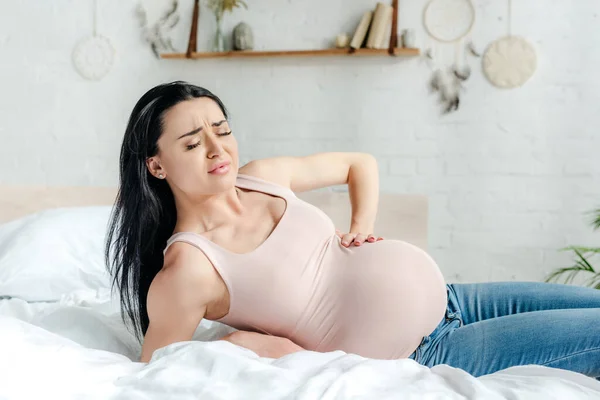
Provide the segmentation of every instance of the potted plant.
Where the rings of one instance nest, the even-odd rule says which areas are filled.
[[[213,44],[213,51],[218,52],[224,51],[224,39],[222,29],[222,20],[225,12],[232,12],[234,8],[238,8],[243,7],[247,9],[247,5],[244,0],[207,0],[207,4],[208,8],[212,10],[216,20],[216,29],[215,36]]]
[[[575,256],[575,264],[571,266],[557,269],[550,274],[545,280],[546,282],[557,281],[559,278],[564,276],[564,283],[570,283],[578,274],[583,273],[587,275],[586,285],[600,290],[600,270],[593,267],[591,259],[600,254],[600,247],[570,246],[560,250],[562,251],[572,251]],[[600,229],[600,208],[593,211],[593,219],[591,224],[594,230]]]

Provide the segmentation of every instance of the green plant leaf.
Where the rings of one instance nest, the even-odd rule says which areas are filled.
[[[600,273],[597,273],[594,275],[588,280],[587,285],[596,289],[600,289]]]
[[[545,280],[547,282],[556,281],[558,282],[560,277],[567,276],[564,279],[565,283],[569,283],[572,282],[576,275],[580,272],[589,272],[588,269],[578,264],[568,267],[560,268],[552,272]]]
[[[593,220],[592,222],[592,226],[594,230],[600,229],[600,208],[597,209],[592,211],[592,214],[594,214]]]
[[[595,270],[588,260],[600,253],[600,248],[579,246],[568,246],[558,250],[560,251],[573,251],[576,256],[575,265],[568,267],[555,270],[545,279],[546,282],[557,281],[560,277],[564,277],[566,283],[572,282],[576,275],[581,272],[588,272],[594,274],[586,281],[586,286],[590,286],[600,290],[600,272]],[[594,230],[600,229],[600,208],[597,209],[590,212],[594,214],[594,218],[592,224]]]
[[[600,253],[600,248],[587,247],[579,246],[570,246],[559,249],[559,251],[574,251],[576,250],[582,253]]]
[[[587,260],[584,256],[578,249],[574,249],[573,251],[575,252],[580,259],[576,262],[584,268],[591,272],[596,272],[592,266]]]

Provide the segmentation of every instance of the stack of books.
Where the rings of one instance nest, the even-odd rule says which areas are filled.
[[[393,6],[378,2],[376,6],[375,10],[365,12],[353,36],[350,47],[356,49],[364,47],[374,49],[388,49],[393,15]]]

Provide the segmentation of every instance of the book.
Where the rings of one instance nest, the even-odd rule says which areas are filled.
[[[366,11],[360,21],[350,44],[350,47],[356,49],[361,47],[365,40],[368,31],[372,21],[373,13],[372,11]]]
[[[393,19],[393,9],[392,7],[392,12],[389,13],[388,21],[384,24],[384,26],[378,48],[381,49],[385,49],[389,48]]]
[[[385,33],[385,28],[391,16],[393,11],[393,7],[385,4],[381,2],[378,2],[373,15],[371,27],[367,40],[366,48],[380,48],[380,44]]]

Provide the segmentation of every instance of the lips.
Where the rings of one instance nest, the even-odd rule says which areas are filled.
[[[215,172],[220,168],[227,166],[231,163],[227,161],[223,162],[221,162],[217,164],[216,164],[207,172],[211,173]]]

